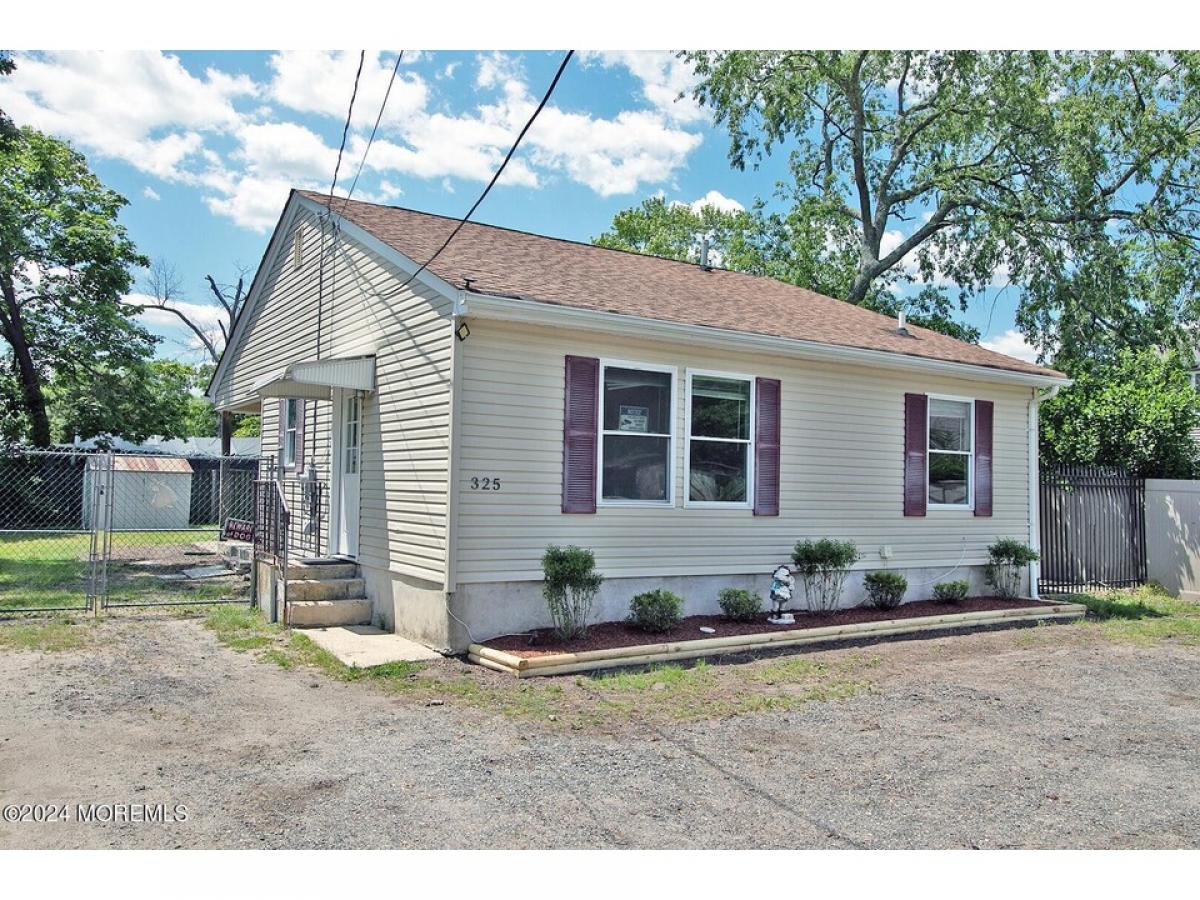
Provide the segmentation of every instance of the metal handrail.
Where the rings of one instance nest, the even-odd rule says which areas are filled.
[[[254,534],[255,557],[258,558],[260,550],[268,557],[278,574],[283,586],[282,610],[281,620],[287,624],[288,597],[288,586],[287,581],[291,511],[279,482],[275,480],[255,480],[256,501],[255,509],[257,521]]]

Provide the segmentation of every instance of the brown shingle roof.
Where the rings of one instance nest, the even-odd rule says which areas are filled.
[[[1060,373],[911,325],[908,337],[897,332],[895,319],[774,279],[605,248],[488,225],[468,223],[428,269],[445,281],[462,288],[464,275],[472,279],[473,291],[586,309],[948,361],[1030,374],[1064,378]],[[333,210],[416,262],[428,260],[458,223],[453,219],[402,208],[334,198]],[[300,190],[300,194],[323,205],[328,196]]]

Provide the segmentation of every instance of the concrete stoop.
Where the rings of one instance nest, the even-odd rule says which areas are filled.
[[[288,586],[288,625],[300,628],[322,628],[371,624],[373,611],[371,601],[366,598],[364,584],[355,563],[330,563],[314,564],[301,562],[289,565],[287,570]]]

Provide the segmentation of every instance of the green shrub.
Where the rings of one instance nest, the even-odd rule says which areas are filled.
[[[544,576],[543,594],[547,602],[556,633],[560,639],[570,640],[585,635],[592,606],[603,580],[594,570],[595,563],[593,552],[574,546],[563,548],[551,546],[545,551],[542,561]]]
[[[946,604],[959,603],[967,598],[969,590],[969,582],[965,580],[956,580],[934,584],[933,598],[936,602]]]
[[[856,545],[852,542],[825,538],[815,541],[801,541],[794,546],[793,560],[804,587],[806,603],[810,611],[829,611],[837,608],[843,591],[849,568],[860,558]]]
[[[989,562],[985,571],[985,577],[988,584],[995,588],[997,594],[1008,599],[1019,595],[1022,569],[1030,563],[1040,559],[1039,554],[1030,547],[1017,539],[1009,538],[1002,538],[993,543],[989,548]]]
[[[873,571],[867,573],[864,578],[868,604],[879,609],[892,609],[898,607],[901,603],[908,586],[906,578],[898,573],[886,571]]]
[[[720,591],[719,598],[719,604],[724,614],[733,621],[746,622],[753,621],[763,608],[763,600],[759,595],[743,589],[727,588]]]
[[[657,589],[633,597],[630,604],[629,623],[639,630],[652,633],[668,632],[682,620],[683,599],[667,590]]]

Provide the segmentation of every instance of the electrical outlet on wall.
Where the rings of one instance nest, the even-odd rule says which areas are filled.
[[[893,556],[893,551],[891,545],[884,545],[880,547],[879,552],[880,558],[884,560],[890,560]]]

